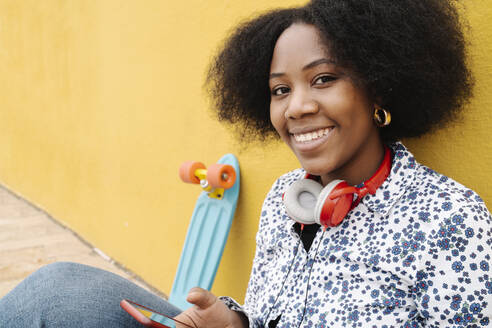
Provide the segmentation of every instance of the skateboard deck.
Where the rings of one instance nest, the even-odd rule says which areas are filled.
[[[212,286],[227,239],[236,208],[240,186],[239,162],[233,154],[226,154],[217,163],[230,165],[235,169],[236,177],[233,186],[220,192],[217,197],[210,197],[210,192],[202,191],[196,203],[188,229],[183,249],[169,299],[170,303],[184,310],[192,306],[185,300],[190,289],[197,286],[209,290]]]

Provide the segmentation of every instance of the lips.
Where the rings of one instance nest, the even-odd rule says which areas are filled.
[[[308,129],[309,128],[296,129],[294,128],[289,131],[291,142],[290,140],[290,144],[294,151],[298,153],[304,153],[308,156],[308,153],[315,152],[331,138],[335,128],[335,126],[331,126],[329,127],[318,128],[314,128]]]
[[[294,133],[292,134],[296,142],[311,142],[311,141],[319,139],[329,134],[329,132],[334,128],[332,127],[326,127],[328,128],[323,128],[312,131],[300,133]]]

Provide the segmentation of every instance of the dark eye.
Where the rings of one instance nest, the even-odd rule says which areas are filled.
[[[272,91],[272,95],[277,96],[283,95],[289,92],[290,90],[289,88],[284,86],[279,86],[281,87],[274,88]]]
[[[335,78],[337,77],[330,75],[322,75],[317,77],[316,77],[313,84],[316,85],[321,85],[327,83],[332,82],[337,79]]]

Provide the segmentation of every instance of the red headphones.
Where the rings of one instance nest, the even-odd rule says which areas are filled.
[[[363,197],[368,193],[375,194],[378,187],[379,188],[389,175],[391,167],[391,158],[389,148],[385,146],[385,152],[383,161],[373,176],[368,180],[364,182],[362,187],[358,188],[350,185],[346,182],[342,180],[334,180],[324,187],[319,182],[315,181],[317,177],[307,174],[305,178],[296,182],[290,186],[283,196],[283,201],[288,215],[294,220],[302,224],[312,224],[317,223],[325,227],[334,227],[341,223],[350,210],[357,206]],[[357,198],[354,201],[354,194]]]

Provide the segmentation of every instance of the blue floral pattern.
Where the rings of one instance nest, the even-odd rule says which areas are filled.
[[[306,175],[301,168],[278,178],[265,200],[257,235],[257,248],[244,306],[241,307],[230,298],[222,298],[231,308],[245,312],[249,318],[251,327],[265,327],[269,321],[281,316],[277,327],[485,327],[490,325],[492,289],[492,279],[490,268],[492,249],[491,215],[478,195],[449,178],[441,175],[418,163],[407,149],[400,142],[391,145],[394,155],[391,174],[374,195],[367,195],[357,207],[353,209],[339,226],[318,231],[310,250],[306,252],[293,228],[294,221],[287,217],[281,196],[291,184]]]

